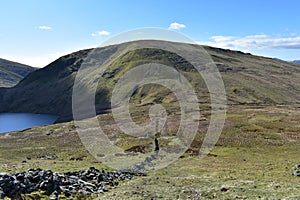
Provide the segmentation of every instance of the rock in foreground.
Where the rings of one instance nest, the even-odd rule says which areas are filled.
[[[19,199],[22,194],[28,194],[37,191],[44,191],[44,195],[52,195],[57,196],[51,199],[57,199],[58,195],[62,193],[66,196],[72,196],[79,193],[83,194],[102,193],[107,191],[107,186],[114,186],[118,185],[119,181],[125,181],[130,180],[137,176],[144,175],[126,171],[114,171],[112,172],[100,171],[92,166],[89,170],[85,170],[70,172],[63,173],[53,172],[50,170],[35,169],[31,169],[25,172],[17,172],[10,174],[0,173],[0,198],[9,197],[15,199]]]

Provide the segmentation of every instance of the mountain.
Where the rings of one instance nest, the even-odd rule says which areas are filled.
[[[293,63],[300,64],[300,60],[294,60]]]
[[[30,73],[34,71],[36,69],[30,66],[14,62],[3,59],[0,59],[0,87],[12,87],[16,85],[16,84]]]
[[[300,103],[300,69],[299,65],[269,58],[251,55],[242,52],[204,46],[204,48],[208,53],[216,64],[221,74],[225,85],[227,96],[228,105],[236,104],[267,105],[295,105]],[[23,112],[55,114],[60,116],[58,122],[67,121],[72,120],[72,94],[74,81],[78,70],[85,59],[93,49],[83,50],[61,57],[44,68],[36,70],[30,74],[13,88],[5,89],[0,89],[0,112]],[[171,45],[186,52],[191,56],[198,56],[195,52],[201,48],[199,45],[161,41],[136,41],[117,45],[107,46],[96,50],[97,60],[91,60],[89,64],[96,66],[109,60],[112,59],[98,84],[97,92],[95,96],[96,108],[97,113],[101,113],[109,111],[110,107],[110,97],[116,83],[121,76],[136,66],[144,63],[155,62],[174,67],[184,75],[196,91],[199,100],[203,105],[210,102],[209,94],[204,81],[198,73],[196,73],[192,65],[183,58],[176,54],[168,51],[152,48],[145,48],[126,52],[121,56],[114,58],[118,53],[118,49],[129,49],[142,42],[151,44],[156,43],[163,43]],[[137,105],[144,105],[155,102],[175,102],[176,98],[169,90],[163,87],[155,85],[148,85],[137,89],[134,93],[132,100]],[[91,80],[97,80],[98,71],[91,71],[86,76]],[[90,91],[89,85],[86,85],[86,89]]]

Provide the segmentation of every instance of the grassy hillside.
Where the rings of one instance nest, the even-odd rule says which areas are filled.
[[[34,68],[29,66],[14,62],[2,59],[0,59],[0,87],[12,87],[14,86],[25,77],[30,73],[34,71],[36,69]]]
[[[121,76],[138,65],[155,61],[155,62],[171,66],[182,73],[195,89],[201,109],[198,132],[188,150],[177,160],[166,168],[150,172],[147,176],[123,183],[103,194],[80,197],[74,199],[139,199],[298,199],[300,195],[299,190],[299,177],[290,176],[294,166],[299,163],[300,113],[299,107],[300,93],[299,65],[268,58],[251,55],[240,52],[208,47],[204,47],[215,62],[224,80],[229,104],[224,129],[214,149],[205,157],[199,157],[199,150],[206,134],[210,120],[209,94],[202,78],[185,59],[171,52],[146,48],[127,52],[117,59],[111,61],[98,85],[96,96],[97,117],[100,126],[113,144],[124,150],[123,156],[128,154],[143,155],[153,151],[154,146],[153,139],[133,137],[122,132],[111,113],[104,113],[110,106],[111,91]],[[71,121],[42,127],[34,127],[21,131],[17,131],[0,135],[0,171],[10,172],[39,167],[61,172],[88,168],[94,166],[100,169],[111,169],[103,163],[92,156],[82,144],[76,125]],[[0,107],[2,111],[29,112],[42,112],[60,115],[62,121],[71,120],[71,108],[72,88],[76,74],[84,59],[91,50],[83,50],[60,58],[46,67],[32,73],[13,88],[0,90]],[[162,103],[168,112],[168,118],[159,141],[160,147],[168,146],[178,129],[181,117],[176,97],[165,87],[150,84],[136,90],[130,101],[131,118],[139,125],[149,121],[148,110],[154,102]],[[129,48],[136,42],[101,48],[97,52],[101,63],[116,54],[122,45]],[[173,43],[177,48],[183,49],[193,55],[196,45]],[[27,199],[48,198],[41,191],[26,196]],[[98,71],[87,74],[88,80],[94,80]],[[93,127],[88,127],[85,131],[94,131]]]
[[[118,186],[110,189],[109,192],[95,196],[80,198],[83,199],[123,199],[125,195],[127,199],[235,199],[299,199],[299,177],[290,176],[294,166],[299,162],[299,147],[300,143],[299,136],[300,126],[298,125],[300,118],[300,110],[283,107],[266,106],[262,107],[252,106],[231,106],[228,111],[225,127],[215,149],[206,157],[198,157],[198,152],[209,121],[205,120],[200,122],[199,131],[190,149],[178,160],[166,168],[150,172],[146,177],[138,178],[132,181],[122,183]],[[25,170],[39,167],[61,172],[84,169],[94,166],[100,169],[110,169],[89,154],[81,142],[73,122],[69,122],[40,127],[34,127],[23,131],[0,134],[0,171],[8,172]],[[115,123],[111,114],[104,114],[97,116],[104,130],[114,143],[128,152],[142,153],[138,150],[148,146],[153,149],[153,141],[144,139],[132,138],[123,134],[116,128]],[[169,131],[180,122],[175,119],[177,115],[173,115],[168,123]],[[40,192],[26,196],[29,199],[36,199],[44,193]],[[137,123],[141,123],[142,109],[135,119]],[[161,137],[160,142],[165,139]],[[44,196],[45,200],[50,198]]]
[[[268,58],[251,55],[240,52],[208,47],[204,47],[216,64],[222,76],[227,91],[228,104],[267,105],[285,105],[289,104],[296,105],[300,102],[300,69],[299,65]],[[0,111],[43,113],[56,114],[60,116],[59,121],[68,121],[72,119],[71,103],[72,97],[72,92],[75,76],[81,64],[91,50],[83,50],[62,57],[47,66],[32,73],[12,89],[4,89],[0,90]],[[159,63],[174,67],[184,75],[193,87],[202,103],[209,103],[209,94],[203,80],[199,74],[195,72],[192,65],[175,53],[161,50],[160,49],[141,49],[128,52],[110,62],[108,67],[99,83],[96,95],[96,104],[97,112],[100,113],[110,108],[110,96],[115,84],[122,75],[131,69],[138,65],[151,62]],[[135,104],[145,104],[153,102],[171,102],[175,99],[166,88],[155,85],[149,85],[139,88],[132,98],[132,100],[139,99]],[[129,49],[141,41],[109,46],[97,50],[96,54],[98,59],[89,64],[97,65],[116,55],[121,47]],[[196,48],[201,48],[197,45],[177,43],[171,43],[175,46],[184,50],[193,56]],[[88,80],[93,80],[97,78],[96,71],[87,75]],[[150,43],[156,43],[161,41],[147,41]]]

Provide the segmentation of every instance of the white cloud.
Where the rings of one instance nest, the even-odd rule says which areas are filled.
[[[98,34],[101,35],[106,35],[106,36],[110,34],[108,31],[102,30],[103,31],[99,31]]]
[[[49,26],[39,26],[38,28],[41,30],[51,30],[53,28]]]
[[[176,22],[174,22],[170,24],[169,27],[170,30],[179,30],[187,27],[186,26],[185,24],[181,24]]]
[[[282,37],[273,37],[263,34],[259,34],[255,35],[251,35],[242,37],[228,36],[215,36],[211,37],[211,39],[213,41],[201,43],[206,45],[213,46],[223,48],[235,49],[248,48],[255,48],[282,49],[300,49],[300,36]]]
[[[94,37],[99,36],[106,36],[110,35],[110,32],[109,32],[105,30],[101,30],[103,31],[99,31],[95,33],[93,33],[90,35]]]

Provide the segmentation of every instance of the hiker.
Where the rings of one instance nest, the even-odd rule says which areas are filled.
[[[155,148],[154,152],[158,152],[159,150],[159,144],[158,139],[157,139],[159,134],[157,134],[155,135],[154,144],[155,144]]]

